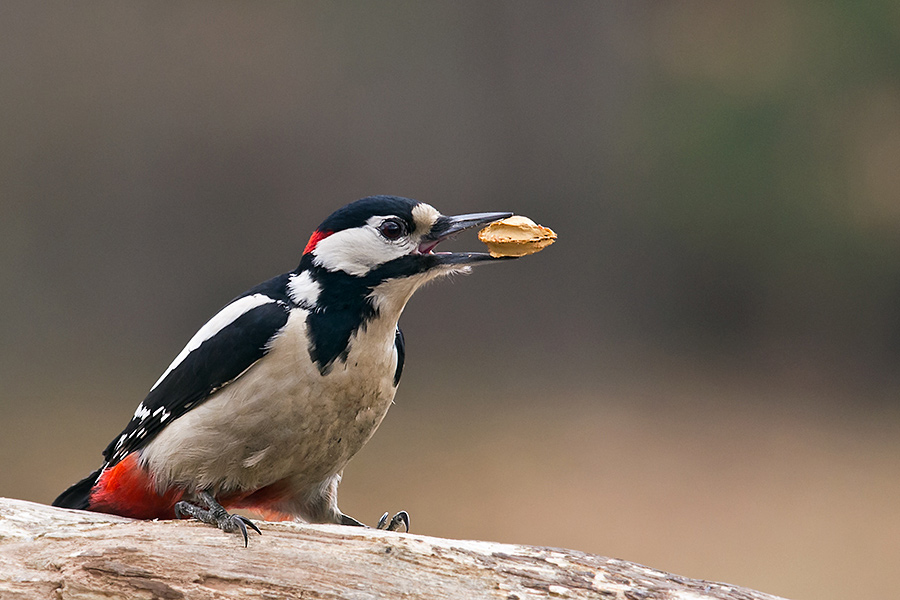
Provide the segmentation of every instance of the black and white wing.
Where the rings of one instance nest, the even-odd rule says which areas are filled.
[[[130,453],[145,446],[168,424],[207,399],[214,393],[239,377],[268,352],[270,342],[286,324],[290,310],[290,305],[283,293],[285,276],[280,276],[254,288],[225,306],[196,333],[152,388],[144,400],[140,403],[127,427],[103,452],[107,465],[113,465]]]

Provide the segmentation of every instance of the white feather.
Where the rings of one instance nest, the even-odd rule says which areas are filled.
[[[298,305],[311,307],[316,305],[321,289],[321,285],[313,279],[308,271],[304,271],[299,274],[292,274],[289,279],[288,288],[288,292],[294,303]]]

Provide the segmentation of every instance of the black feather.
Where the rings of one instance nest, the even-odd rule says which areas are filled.
[[[58,507],[85,510],[89,510],[89,502],[91,490],[101,474],[102,469],[98,469],[85,478],[71,486],[54,500],[52,505]]]
[[[415,225],[411,210],[420,202],[407,198],[381,195],[368,197],[353,202],[332,213],[319,227],[318,231],[326,231],[335,232],[357,227],[364,225],[368,219],[374,215],[391,215],[399,217],[405,221],[412,232]]]
[[[394,376],[393,383],[394,387],[398,386],[402,373],[405,360],[405,342],[403,334],[399,327],[396,329],[395,341],[395,345],[397,353],[397,364]]]
[[[350,338],[359,329],[365,329],[367,323],[379,315],[371,300],[372,291],[380,284],[391,279],[406,277],[426,271],[434,265],[435,255],[407,255],[382,264],[363,276],[355,276],[339,271],[333,272],[312,264],[312,260],[305,256],[297,272],[307,269],[316,282],[320,284],[321,289],[316,306],[306,318],[310,340],[309,354],[323,376],[331,371],[334,361],[345,361],[348,355]]]
[[[368,299],[371,289],[365,278],[355,277],[342,272],[331,272],[315,266],[311,274],[321,288],[316,307],[307,316],[307,328],[310,338],[309,355],[323,376],[327,374],[336,360],[346,360],[349,349],[350,337],[359,329],[365,327],[365,323],[377,315],[377,311]]]

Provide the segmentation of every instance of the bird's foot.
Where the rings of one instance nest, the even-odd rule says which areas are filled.
[[[227,533],[241,533],[246,547],[248,546],[248,526],[261,535],[260,529],[249,519],[240,515],[233,515],[229,513],[206,491],[198,493],[197,498],[204,504],[205,508],[183,501],[176,503],[175,507],[175,514],[177,518],[191,517],[202,522],[216,527]]]
[[[400,511],[388,522],[389,513],[385,512],[375,528],[388,531],[398,531],[405,533],[409,531],[410,527],[409,514],[405,511]],[[346,525],[363,527],[367,527],[365,524],[347,515],[340,514],[341,524]]]
[[[385,512],[379,521],[377,527],[379,529],[390,531],[400,531],[405,533],[409,531],[410,527],[410,522],[408,513],[405,511],[401,511],[388,521],[389,512]]]

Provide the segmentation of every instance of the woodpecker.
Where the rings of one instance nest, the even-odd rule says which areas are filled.
[[[270,520],[300,519],[309,522],[363,526],[361,522],[339,511],[336,491],[346,464],[372,436],[392,403],[403,370],[405,347],[398,320],[411,295],[424,283],[444,275],[468,271],[472,265],[499,260],[485,253],[434,252],[436,245],[461,231],[511,216],[500,212],[445,216],[426,203],[395,196],[371,196],[352,203],[331,214],[311,235],[296,269],[263,282],[232,300],[199,329],[152,387],[125,428],[104,450],[102,466],[57,497],[54,506],[116,514],[139,519],[193,518],[248,539],[247,527],[260,531],[250,519],[227,511],[246,508]],[[392,530],[409,530],[409,516],[402,510],[388,522],[386,512],[377,527]]]

